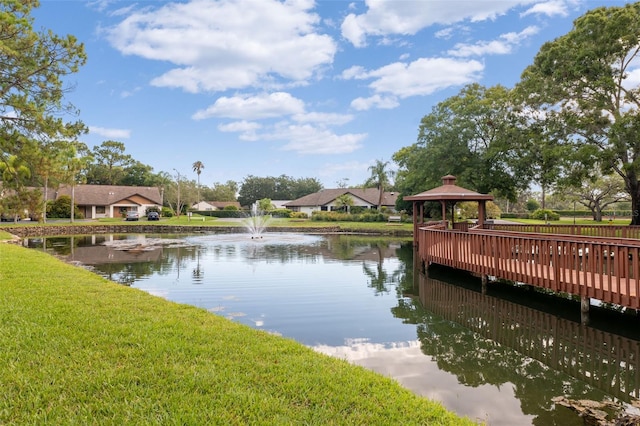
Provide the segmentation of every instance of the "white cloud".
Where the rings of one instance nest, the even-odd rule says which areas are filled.
[[[367,77],[367,72],[365,68],[361,66],[356,65],[349,68],[345,70],[341,73],[341,77],[344,79],[366,79]]]
[[[498,40],[486,41],[479,41],[473,44],[458,43],[452,49],[447,52],[450,55],[457,57],[480,56],[489,54],[496,55],[509,54],[521,43],[539,32],[539,28],[535,26],[529,26],[519,33],[512,32],[501,35]]]
[[[547,1],[536,4],[523,13],[522,12],[521,16],[525,16],[533,14],[537,15],[554,16],[568,16],[567,3],[568,2],[560,0],[554,0],[552,1]]]
[[[316,127],[308,124],[302,125],[298,125],[285,124],[277,127],[274,132],[268,137],[271,139],[285,139],[289,142],[281,148],[286,151],[294,151],[300,154],[343,154],[350,153],[362,147],[362,141],[368,136],[364,133],[358,134],[348,134],[338,135],[329,130]]]
[[[368,110],[372,108],[387,109],[392,109],[398,107],[399,103],[396,97],[390,96],[386,96],[384,97],[377,94],[367,98],[360,97],[355,99],[351,103],[351,107],[356,110],[361,111]]]
[[[137,87],[132,90],[125,90],[120,93],[120,97],[123,98],[127,98],[133,96],[135,93],[140,91],[142,89],[139,87]]]
[[[296,98],[285,92],[276,92],[269,94],[262,94],[255,96],[245,96],[223,97],[217,99],[215,103],[204,110],[197,111],[191,118],[198,120],[214,117],[222,117],[251,120],[280,117],[285,115],[300,114],[304,112],[304,102]]]
[[[249,141],[264,141],[285,142],[281,149],[285,151],[293,151],[299,154],[341,154],[350,153],[360,148],[367,135],[350,133],[338,135],[326,126],[330,125],[347,123],[352,117],[347,115],[316,113],[294,115],[293,119],[298,123],[292,124],[287,121],[282,121],[273,125],[265,126],[258,123],[243,120],[219,125],[218,130],[225,132],[238,132],[240,140]]]
[[[369,78],[375,80],[368,85],[376,94],[385,96],[365,98],[358,98],[352,102],[352,107],[359,109],[367,109],[373,106],[390,107],[394,101],[394,97],[403,98],[414,96],[425,96],[452,86],[460,86],[478,80],[481,72],[484,68],[483,64],[474,60],[463,60],[447,58],[422,58],[410,63],[397,62],[387,65],[378,69],[358,74],[358,78]]]
[[[477,22],[495,19],[516,7],[537,2],[534,0],[486,1],[458,1],[442,0],[420,1],[372,0],[366,0],[367,11],[359,15],[352,13],[346,16],[341,27],[343,36],[357,47],[364,47],[369,36],[385,37],[392,34],[413,35],[425,28],[435,24],[449,25],[455,23],[465,21]]]
[[[292,117],[294,121],[301,123],[317,123],[323,125],[342,125],[347,123],[353,120],[353,115],[348,114],[328,113],[314,112],[310,112],[312,113],[297,114]]]
[[[240,140],[251,141],[255,141],[259,140],[259,135],[258,137],[257,131],[262,128],[261,124],[255,122],[251,122],[242,120],[225,124],[221,124],[217,127],[219,131],[223,132],[227,132],[240,133],[239,138]]]
[[[93,126],[89,126],[89,131],[91,134],[95,134],[111,139],[126,139],[130,138],[131,134],[131,130],[123,129],[113,129],[101,127]]]
[[[130,14],[117,25],[106,32],[111,44],[125,55],[134,55],[149,59],[168,62],[177,66],[154,79],[151,83],[157,86],[176,87],[195,93],[205,91],[221,91],[232,88],[260,87],[278,81],[295,84],[308,79],[332,63],[337,47],[335,42],[330,36],[316,32],[320,17],[310,11],[315,6],[312,0],[281,1],[275,0],[235,0],[221,1],[194,0],[184,3],[165,3],[157,9],[147,8]]]

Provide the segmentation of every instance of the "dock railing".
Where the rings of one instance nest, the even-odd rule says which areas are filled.
[[[416,239],[420,258],[426,264],[435,263],[469,271],[481,275],[490,276],[533,285],[554,291],[594,298],[606,303],[612,303],[635,309],[640,309],[640,239],[633,239],[621,236],[635,235],[635,229],[625,231],[622,227],[613,226],[606,231],[590,227],[574,228],[572,232],[564,225],[508,225],[490,224],[484,228],[474,227],[464,230],[448,229],[447,222],[438,222],[419,227]]]

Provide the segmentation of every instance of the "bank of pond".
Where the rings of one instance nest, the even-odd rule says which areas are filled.
[[[430,268],[426,275],[415,269],[411,238],[333,233],[267,233],[256,239],[244,233],[97,234],[24,238],[14,255],[39,258],[43,251],[60,259],[17,266],[10,287],[22,288],[22,297],[36,296],[36,306],[22,313],[26,315],[38,310],[48,325],[64,323],[42,334],[43,326],[31,331],[25,347],[34,346],[47,362],[57,362],[79,380],[109,383],[108,390],[94,382],[92,398],[111,391],[129,399],[132,387],[143,395],[188,401],[189,391],[211,398],[214,391],[200,389],[214,385],[220,397],[253,407],[262,397],[269,408],[277,400],[285,406],[250,416],[222,417],[219,423],[416,424],[467,424],[512,425],[542,424],[583,425],[583,416],[604,416],[600,424],[632,411],[640,392],[638,319],[605,310],[595,310],[590,326],[581,326],[573,301],[497,282],[483,295],[479,279],[447,268]],[[362,418],[365,406],[379,404],[377,385],[372,388],[368,373],[391,386],[380,391],[392,399]],[[436,400],[437,414],[415,415],[410,407]],[[163,420],[180,421],[195,413],[162,409]],[[328,397],[326,392],[336,393],[343,380],[357,382],[344,390],[346,394]],[[177,391],[156,388],[170,385],[175,380],[187,380]],[[95,338],[105,359],[96,360],[91,344]],[[87,278],[64,278],[67,270],[88,273]],[[143,366],[156,370],[157,380],[139,371]],[[361,399],[351,410],[352,392],[361,394]],[[280,409],[298,417],[272,417]],[[56,372],[57,386],[70,380]],[[26,382],[14,396],[29,394]],[[212,408],[226,407],[225,403],[211,400]],[[35,362],[33,353],[20,368]],[[227,376],[230,388],[220,392]],[[89,289],[88,301],[78,296]],[[72,362],[74,351],[84,356]],[[70,324],[78,321],[77,334]],[[91,411],[101,406],[93,400]],[[75,319],[63,318],[72,311]],[[50,290],[49,281],[58,283]]]

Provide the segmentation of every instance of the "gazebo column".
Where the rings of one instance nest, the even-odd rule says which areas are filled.
[[[422,209],[420,206],[420,212],[418,212],[418,202],[414,201],[413,204],[413,245],[417,247],[418,235],[418,214],[422,215]]]
[[[479,227],[483,227],[485,221],[486,213],[486,201],[481,199],[478,203],[478,225]]]
[[[446,200],[441,200],[442,217],[442,221],[445,222],[446,222]]]

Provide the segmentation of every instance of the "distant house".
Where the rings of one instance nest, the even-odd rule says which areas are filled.
[[[162,206],[162,196],[158,187],[144,187],[109,185],[76,185],[74,188],[74,202],[83,214],[85,218],[109,218],[120,217],[126,214],[127,211],[136,211],[141,215],[146,215],[147,209],[152,207],[159,208]],[[54,194],[54,199],[64,195],[71,196],[72,186],[62,185],[58,189]]]
[[[353,206],[363,207],[368,209],[377,208],[379,196],[379,190],[375,188],[339,188],[337,189],[325,189],[315,193],[307,195],[298,199],[290,201],[284,204],[285,207],[293,211],[306,213],[310,215],[315,211],[332,211],[339,208],[336,203],[337,198],[347,193],[353,199]],[[396,192],[383,192],[382,207],[395,212],[395,205],[398,195]]]
[[[231,205],[236,207],[239,209],[241,208],[240,203],[236,201],[202,201],[194,205],[193,204],[191,208],[197,211],[209,211],[222,210],[226,207]]]

